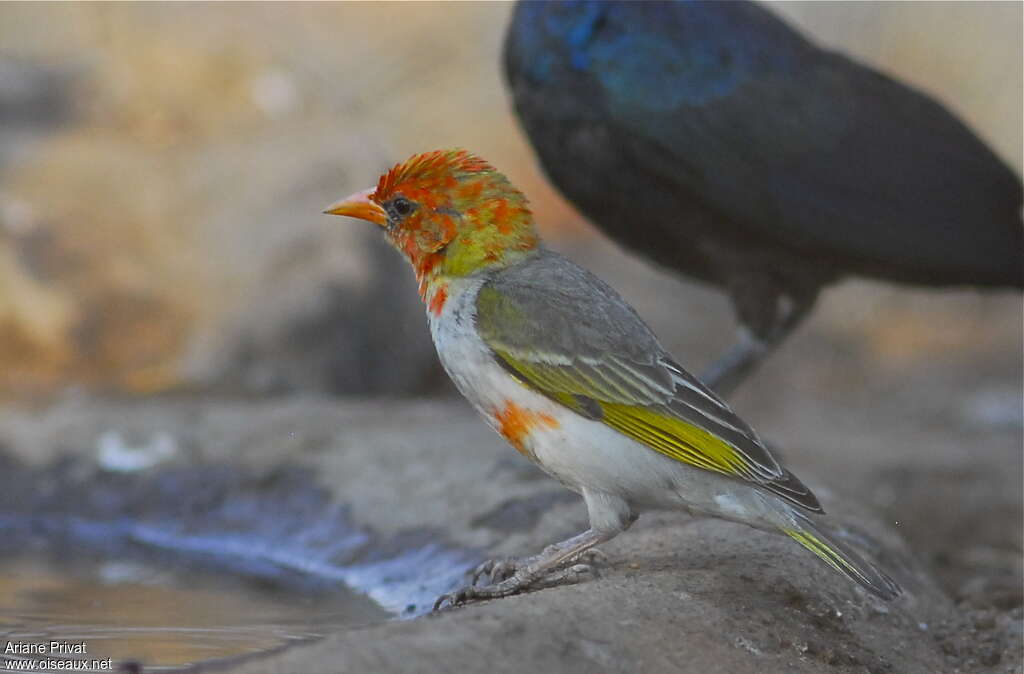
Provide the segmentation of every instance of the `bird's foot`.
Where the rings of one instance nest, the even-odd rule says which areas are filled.
[[[433,611],[439,611],[446,605],[453,607],[476,600],[500,598],[514,594],[526,588],[533,579],[514,574],[502,581],[482,586],[478,586],[473,584],[464,586],[451,592],[440,595],[434,602]]]
[[[558,586],[578,583],[590,577],[599,577],[595,567],[586,563],[575,563],[546,573],[539,572],[529,565],[520,566],[505,579],[485,585],[479,586],[474,583],[460,588],[450,593],[441,594],[434,603],[433,610],[438,611],[445,606],[454,607],[471,601],[501,598],[529,590],[538,590]],[[503,572],[509,568],[508,562],[517,560],[499,560],[492,569],[480,572],[480,576],[487,575],[496,570]]]
[[[472,600],[500,598],[529,589],[538,589],[562,584],[579,582],[587,575],[597,575],[593,566],[579,560],[588,559],[595,562],[604,556],[588,552],[594,546],[610,539],[615,534],[591,528],[571,538],[549,546],[539,555],[523,559],[503,559],[483,563],[469,575],[472,583],[453,592],[442,595],[435,601],[433,610],[437,612],[443,605],[455,606]],[[491,581],[489,585],[477,586],[476,581],[486,575]],[[498,576],[508,576],[499,580]]]
[[[544,558],[543,554],[524,558],[508,557],[488,560],[482,563],[467,574],[471,585],[475,585],[483,578],[487,578],[490,584],[494,584],[512,577],[518,570],[538,563]],[[590,568],[593,575],[598,575],[594,566],[607,564],[607,555],[595,548],[590,548],[561,562],[556,568],[574,566],[584,566]]]
[[[498,559],[491,559],[484,562],[467,574],[470,581],[470,586],[474,586],[483,578],[487,578],[491,585],[511,577],[520,568],[528,564],[531,558],[522,559],[513,557],[507,557]]]

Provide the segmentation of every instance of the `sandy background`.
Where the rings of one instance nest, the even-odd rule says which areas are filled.
[[[442,387],[406,270],[359,225],[319,215],[325,203],[372,183],[381,170],[413,153],[445,146],[462,146],[486,156],[530,196],[545,235],[567,249],[584,244],[594,234],[544,181],[510,112],[498,65],[501,39],[511,6],[505,3],[226,4],[15,4],[0,5],[0,280],[0,394],[17,398],[77,389],[146,393],[185,386],[250,391],[313,389],[352,393],[417,393]],[[849,52],[936,95],[970,122],[1019,172],[1021,168],[1021,5],[1014,3],[784,3],[774,6],[825,44]],[[959,350],[993,349],[990,320],[960,310],[940,318],[876,290],[828,298],[813,324],[891,361]],[[661,331],[669,340],[689,338],[691,353],[678,354],[696,370],[704,355],[692,322],[669,321]],[[710,320],[729,320],[728,307],[715,305]]]

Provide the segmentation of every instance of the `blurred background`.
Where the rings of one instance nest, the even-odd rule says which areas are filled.
[[[529,195],[547,240],[611,280],[632,301],[689,369],[700,370],[732,333],[731,309],[720,294],[667,277],[606,243],[546,184],[512,115],[499,69],[500,48],[511,5],[470,2],[218,5],[4,3],[0,8],[0,397],[42,400],[68,391],[134,394],[196,389],[249,394],[300,390],[405,395],[449,389],[434,357],[409,270],[367,227],[319,214],[325,204],[372,183],[383,169],[415,152],[458,145],[485,156]],[[952,382],[965,372],[981,388],[960,395],[944,387],[938,395],[980,396],[981,414],[1019,418],[1021,323],[1019,295],[939,293],[855,283],[829,290],[799,334],[747,385],[748,396],[783,385],[858,390],[870,396],[887,387],[922,393],[904,378],[907,369]],[[843,51],[934,95],[964,118],[1017,172],[1021,171],[1021,3],[867,3],[772,3],[772,7],[823,44]]]

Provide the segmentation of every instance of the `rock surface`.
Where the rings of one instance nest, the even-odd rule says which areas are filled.
[[[889,605],[874,600],[785,539],[734,524],[667,513],[648,513],[630,530],[602,548],[608,558],[596,580],[443,612],[437,615],[370,626],[229,667],[233,672],[452,672],[537,671],[596,672],[928,672],[1017,672],[1020,666],[1020,540],[1021,508],[1019,431],[995,432],[969,427],[929,428],[913,420],[836,408],[821,400],[797,399],[800,424],[783,417],[764,432],[778,444],[781,427],[793,424],[782,451],[787,464],[815,489],[833,518],[867,533],[880,544],[879,559],[908,590],[905,597]],[[468,555],[466,565],[479,556],[529,553],[585,527],[586,517],[579,501],[502,444],[462,402],[339,401],[308,396],[257,402],[208,399],[103,402],[69,399],[41,411],[8,410],[0,414],[0,439],[8,478],[20,471],[39,470],[30,494],[46,484],[47,466],[60,466],[61,494],[91,493],[89,503],[117,501],[109,474],[120,466],[110,448],[111,432],[127,447],[159,456],[153,466],[129,473],[125,480],[158,479],[191,466],[213,473],[228,466],[257,475],[307,469],[308,488],[324,490],[335,503],[350,505],[350,517],[382,538],[398,539],[420,529]],[[207,520],[201,508],[230,500],[231,488],[222,493],[188,496],[179,510]],[[280,481],[264,478],[246,484],[264,486],[267,500],[280,493]],[[25,507],[27,496],[0,502],[4,516]],[[156,496],[147,515],[135,499],[133,517],[162,516]],[[172,451],[156,452],[159,437],[169,437]]]

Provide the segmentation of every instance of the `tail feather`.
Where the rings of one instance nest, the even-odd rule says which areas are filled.
[[[902,588],[881,570],[845,545],[825,533],[807,518],[800,516],[798,528],[790,528],[782,527],[782,531],[812,552],[832,568],[859,584],[873,594],[887,601],[894,599],[902,594]]]

